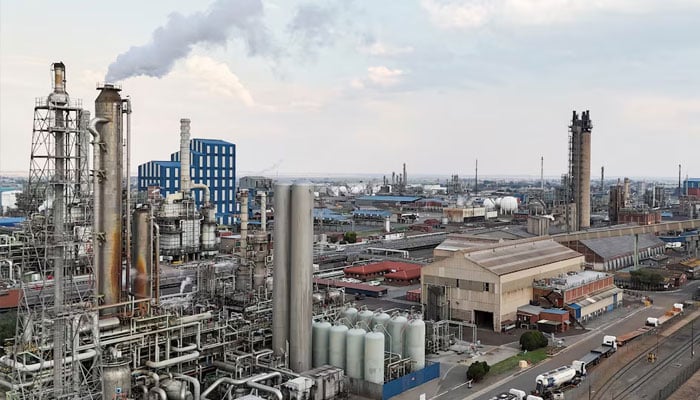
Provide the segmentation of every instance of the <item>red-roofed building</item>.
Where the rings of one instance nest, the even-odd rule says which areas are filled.
[[[344,269],[345,277],[359,279],[365,281],[371,280],[376,278],[383,277],[388,282],[403,285],[407,285],[420,282],[421,266],[414,264],[391,261],[385,261],[377,263],[360,266],[353,266]]]

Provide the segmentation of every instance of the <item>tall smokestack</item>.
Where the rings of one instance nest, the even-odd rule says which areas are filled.
[[[248,190],[241,190],[241,204],[240,213],[241,225],[240,229],[241,239],[241,253],[245,255],[247,247],[247,241],[248,219]]]
[[[272,348],[276,355],[281,356],[285,354],[289,340],[290,319],[289,314],[290,304],[289,300],[290,268],[290,249],[289,232],[291,221],[291,185],[285,183],[275,184],[274,193],[274,259],[273,282],[273,312],[272,327],[273,331]]]
[[[95,117],[107,122],[98,125],[97,129],[102,146],[98,146],[100,153],[100,165],[94,168],[103,178],[94,189],[96,200],[94,215],[94,254],[98,295],[102,297],[104,305],[118,304],[121,300],[122,282],[122,181],[123,169],[122,100],[119,93],[120,89],[110,84],[106,84],[99,89],[100,93],[95,101]],[[117,311],[114,309],[104,309],[102,314],[110,314]]]
[[[267,214],[266,193],[261,191],[260,196],[260,207],[261,215],[260,219],[261,223],[261,230],[263,233],[266,232],[267,220]]]
[[[625,177],[624,180],[624,202],[626,208],[630,205],[630,182],[629,178]]]
[[[600,187],[602,193],[604,190],[604,166],[601,166],[601,178]]]
[[[478,194],[478,159],[476,159],[475,168],[475,181],[474,188],[475,194]]]
[[[406,168],[406,163],[403,163],[403,181],[404,187],[407,187],[408,183],[407,173]]]
[[[313,255],[313,219],[312,215],[313,203],[313,191],[310,183],[294,184],[291,189],[291,197],[290,252],[290,275],[294,280],[290,286],[290,333],[289,337],[290,345],[290,366],[293,371],[298,372],[307,371],[312,367],[311,340],[312,309]]]
[[[189,194],[191,189],[190,166],[190,119],[181,119],[180,122],[180,189],[184,194]],[[206,198],[205,202],[209,200]]]
[[[544,162],[544,158],[542,155],[541,160],[541,186],[542,196],[544,196],[544,179],[543,174]]]
[[[577,221],[577,228],[581,229],[590,227],[590,170],[591,145],[591,135],[592,125],[589,110],[582,112],[580,120],[578,117],[576,111],[574,111],[570,128],[571,138],[571,176],[574,201],[576,205]]]
[[[682,172],[680,163],[678,166],[679,167],[678,182],[678,193],[680,197],[682,194],[681,174]]]

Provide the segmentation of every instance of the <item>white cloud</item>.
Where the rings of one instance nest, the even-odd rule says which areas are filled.
[[[545,25],[569,22],[582,17],[601,12],[613,12],[629,14],[643,14],[655,12],[658,8],[674,4],[693,4],[688,0],[670,0],[666,2],[660,2],[652,0],[422,0],[421,4],[428,14],[435,25],[444,29],[464,29],[477,28],[495,22],[502,22],[513,25]]]
[[[375,56],[394,56],[412,53],[414,51],[413,47],[409,46],[395,46],[381,42],[382,41],[376,41],[372,43],[361,47],[358,49],[363,53]]]
[[[368,67],[368,80],[376,85],[385,87],[394,85],[398,83],[404,74],[403,70],[397,69],[391,69],[387,67],[383,66],[378,66],[374,67]]]
[[[491,16],[495,7],[495,1],[457,1],[423,0],[422,5],[427,11],[433,23],[442,28],[449,29],[472,28],[484,25]]]
[[[211,92],[226,96],[237,98],[246,105],[251,107],[257,105],[247,88],[243,85],[238,76],[233,73],[225,63],[219,62],[211,58],[202,56],[189,56],[184,63],[185,70],[191,79],[197,82],[200,87]]]

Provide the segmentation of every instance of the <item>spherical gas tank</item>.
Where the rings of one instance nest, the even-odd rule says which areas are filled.
[[[423,320],[419,318],[414,318],[409,321],[406,327],[405,340],[405,351],[404,356],[410,358],[413,362],[414,370],[419,370],[425,368],[425,324]]]
[[[356,308],[352,307],[347,307],[343,312],[343,316],[344,322],[348,328],[353,328],[355,323],[356,323],[357,319],[358,310]]]
[[[384,345],[385,341],[383,333],[374,331],[376,332],[370,332],[365,335],[365,339],[364,356],[365,360],[364,369],[364,379],[369,382],[380,384],[384,384]]]
[[[391,353],[403,355],[404,339],[404,331],[406,326],[408,322],[407,318],[401,315],[395,315],[389,320],[389,324],[388,331],[390,336],[389,341],[391,345],[390,348]]]
[[[338,368],[345,369],[346,345],[346,338],[348,330],[349,330],[347,326],[340,324],[333,325],[330,330],[329,349],[329,364]]]
[[[371,330],[372,326],[372,320],[374,316],[374,312],[365,308],[363,308],[358,314],[357,322],[362,328],[367,330]]]
[[[348,329],[346,336],[346,365],[345,372],[350,378],[363,379],[364,371],[364,339],[366,332],[364,329],[358,328]]]
[[[328,364],[329,340],[331,325],[329,322],[322,321],[324,322],[314,322],[312,325],[312,364],[314,368]]]

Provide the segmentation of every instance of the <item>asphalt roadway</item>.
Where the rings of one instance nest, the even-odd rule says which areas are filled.
[[[658,317],[662,315],[676,303],[691,299],[694,291],[700,284],[696,281],[691,281],[686,286],[675,291],[665,292],[649,292],[655,303],[651,306],[638,308],[620,318],[613,320],[577,337],[567,338],[568,347],[553,358],[525,371],[506,378],[486,388],[481,388],[476,384],[471,390],[465,386],[463,372],[457,375],[448,373],[440,384],[440,393],[428,399],[432,400],[481,399],[488,399],[511,388],[515,388],[529,392],[534,389],[536,376],[544,372],[566,365],[588,353],[592,349],[600,345],[604,335],[621,335],[643,326],[647,317]],[[449,384],[454,380],[454,387]]]

